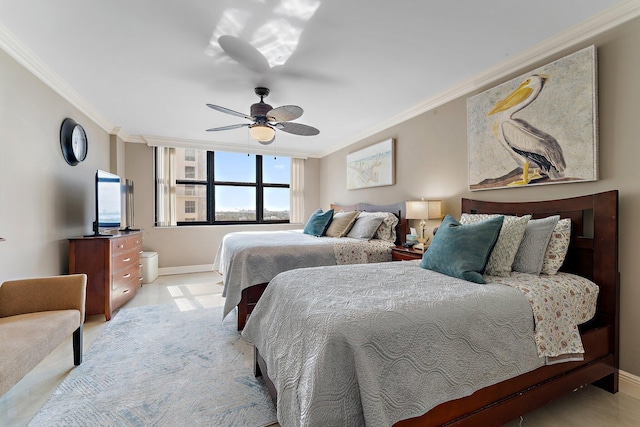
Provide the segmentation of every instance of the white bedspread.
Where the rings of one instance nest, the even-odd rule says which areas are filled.
[[[534,369],[544,364],[544,359],[538,356],[533,334],[534,324],[531,306],[520,290],[500,284],[478,285],[423,269],[411,261],[374,264],[310,268],[282,273],[273,279],[255,308],[242,334],[245,338],[254,343],[266,361],[269,374],[278,392],[278,418],[282,426],[321,426],[346,425],[389,426],[400,420],[421,415],[440,403],[468,395],[481,388]]]
[[[226,317],[240,302],[242,290],[251,286],[268,282],[281,272],[298,268],[359,263],[390,261],[393,243],[379,240],[367,241],[349,238],[317,237],[305,234],[300,230],[290,230],[286,231],[248,232],[236,232],[225,235],[218,249],[213,268],[221,273],[223,277],[225,304],[222,317]]]

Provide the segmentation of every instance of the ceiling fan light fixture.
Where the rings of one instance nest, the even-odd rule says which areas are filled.
[[[249,127],[249,132],[252,138],[262,143],[267,143],[272,141],[275,135],[275,130],[271,127],[265,124],[256,124]]]

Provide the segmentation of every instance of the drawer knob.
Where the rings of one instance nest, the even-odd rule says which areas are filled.
[[[124,259],[123,258],[123,262],[128,262],[132,260],[130,259],[132,258],[128,257]]]
[[[129,273],[128,273],[124,275],[123,278],[128,278],[132,275]]]
[[[125,294],[129,292],[130,290],[129,289],[125,289],[123,292],[123,294]]]

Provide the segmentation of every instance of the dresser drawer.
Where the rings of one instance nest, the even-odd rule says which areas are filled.
[[[113,255],[129,251],[129,250],[136,249],[141,250],[142,237],[137,233],[136,235],[114,238],[111,242],[111,250]]]
[[[134,281],[138,284],[140,283],[141,275],[141,266],[138,264],[132,264],[126,269],[112,274],[112,289],[115,290],[122,287],[125,287],[129,282]]]
[[[134,249],[129,251],[116,254],[113,255],[112,262],[112,270],[114,274],[127,269],[132,265],[141,265],[141,255],[138,250]]]
[[[111,303],[112,307],[116,308],[122,306],[126,302],[130,300],[135,294],[138,289],[141,285],[141,278],[137,277],[133,277],[129,282],[123,283],[118,288],[114,288],[111,293]]]

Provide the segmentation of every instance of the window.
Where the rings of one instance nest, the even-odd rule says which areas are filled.
[[[155,221],[159,225],[231,224],[254,223],[288,223],[291,218],[290,207],[291,157],[276,157],[236,153],[179,148],[170,149],[175,155],[165,157],[161,154],[168,149],[156,148],[156,169],[162,176],[156,176],[158,185],[167,185],[167,177],[172,176],[165,163],[167,158],[177,172],[173,182],[174,190],[159,189],[158,193],[176,195],[173,200],[171,196],[157,198],[157,212],[172,212],[165,204],[174,203],[175,222]]]

